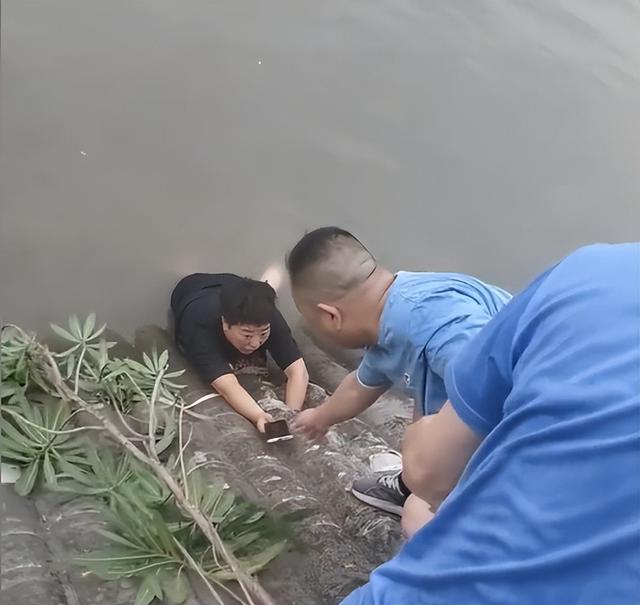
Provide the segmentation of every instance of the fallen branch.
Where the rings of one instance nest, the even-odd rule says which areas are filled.
[[[262,605],[274,605],[274,601],[261,585],[245,571],[234,555],[228,551],[216,529],[204,515],[189,500],[176,480],[155,456],[155,432],[149,432],[149,456],[141,450],[119,430],[104,411],[104,404],[89,404],[77,393],[67,385],[61,374],[52,354],[47,347],[38,343],[34,347],[32,358],[59,397],[85,411],[97,419],[114,440],[124,447],[129,454],[152,470],[155,475],[165,484],[174,496],[177,504],[195,523],[212,545],[214,553],[218,553],[230,569],[246,597],[248,605],[256,605],[251,596],[255,596]],[[158,391],[155,387],[152,402]],[[150,428],[154,426],[154,421],[150,420]],[[154,416],[152,408],[149,413]]]

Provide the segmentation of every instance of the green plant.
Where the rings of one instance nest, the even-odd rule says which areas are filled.
[[[184,578],[187,571],[197,574],[213,589],[217,588],[227,592],[224,582],[235,579],[235,573],[216,554],[192,520],[188,518],[170,501],[159,507],[144,506],[137,497],[133,484],[125,484],[125,488],[111,510],[109,530],[99,531],[111,544],[104,551],[77,559],[77,563],[104,579],[137,578],[140,584],[136,605],[147,605],[156,597],[170,603],[182,603],[190,592]],[[220,535],[249,573],[255,573],[264,567],[286,547],[290,530],[287,524],[268,516],[251,504],[236,497],[220,482],[208,486],[201,475],[196,472],[188,476],[192,497],[198,500],[201,511],[217,529]]]
[[[2,435],[0,454],[2,458],[23,467],[21,475],[15,486],[16,491],[23,496],[29,494],[37,483],[43,480],[48,487],[55,488],[57,484],[57,475],[62,466],[75,472],[81,472],[79,466],[86,463],[86,443],[74,434],[75,429],[65,430],[73,415],[69,410],[68,405],[62,401],[30,404],[22,394],[17,399],[17,405],[3,408],[0,423]]]
[[[3,333],[2,374],[9,377],[12,392],[3,392],[2,431],[9,438],[3,440],[2,455],[24,467],[23,475],[16,487],[23,495],[30,492],[42,476],[44,485],[72,494],[99,498],[107,504],[112,527],[102,533],[113,545],[103,556],[84,558],[83,565],[106,578],[137,577],[141,584],[135,605],[145,605],[160,597],[171,603],[182,603],[188,594],[185,572],[197,573],[219,603],[219,591],[231,592],[223,583],[235,579],[242,593],[233,597],[241,603],[272,605],[271,598],[251,575],[264,567],[286,547],[289,525],[282,519],[275,520],[248,503],[238,499],[221,484],[206,486],[194,467],[185,464],[184,456],[190,437],[184,442],[182,419],[210,395],[188,405],[181,396],[182,386],[172,381],[183,372],[168,372],[168,352],[144,354],[141,362],[130,359],[110,359],[109,350],[113,346],[102,337],[106,327],[95,329],[95,316],[89,316],[82,324],[75,315],[69,321],[69,330],[55,326],[54,331],[71,345],[65,351],[54,353],[15,325]],[[75,433],[97,429],[123,449],[119,452],[88,446]],[[94,418],[97,426],[65,428],[80,410]],[[178,452],[163,462],[159,456],[178,439]],[[39,403],[42,392],[49,396],[49,402]]]
[[[78,496],[91,496],[101,498],[113,511],[122,499],[133,501],[142,507],[158,507],[169,499],[170,491],[140,464],[124,451],[115,451],[109,448],[98,449],[94,446],[89,446],[86,452],[86,466],[80,467],[69,463],[63,459],[60,463],[60,473],[57,477],[56,490]]]
[[[15,326],[7,325],[2,327],[0,342],[1,401],[3,405],[12,405],[17,403],[20,398],[24,397],[29,388],[35,387],[45,392],[49,392],[47,385],[41,379],[40,374],[33,368],[32,356],[37,349],[38,344],[34,336],[29,335]]]
[[[70,348],[54,355],[63,361],[67,371],[66,378],[70,379],[74,374],[82,372],[84,358],[87,353],[95,355],[114,346],[116,342],[108,342],[100,338],[106,329],[106,324],[95,330],[96,320],[95,314],[90,314],[82,324],[76,315],[72,315],[69,319],[68,330],[51,323],[52,330],[63,339],[71,344]]]
[[[60,364],[66,367],[65,379],[69,380],[73,378],[76,392],[82,391],[88,402],[106,402],[116,407],[125,414],[132,412],[137,404],[148,404],[156,383],[156,379],[161,369],[165,370],[158,385],[157,402],[164,406],[172,407],[184,386],[171,381],[184,373],[184,370],[167,373],[168,351],[159,353],[154,349],[151,354],[143,353],[143,364],[131,358],[119,359],[111,359],[108,352],[116,343],[107,341],[102,337],[107,325],[95,330],[95,317],[92,313],[82,325],[76,316],[70,317],[68,330],[51,323],[52,330],[72,346],[63,351],[54,354]]]
[[[2,370],[1,398],[4,405],[16,402],[16,393],[24,393],[25,386],[28,380],[27,352],[29,345],[29,339],[14,331],[3,329],[1,338],[0,359],[0,366]]]

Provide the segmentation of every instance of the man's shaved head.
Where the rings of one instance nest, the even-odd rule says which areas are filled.
[[[301,294],[306,298],[321,302],[337,301],[349,292],[363,283],[372,275],[376,268],[376,260],[361,242],[350,233],[337,227],[323,227],[307,233],[293,248],[287,257],[287,265],[293,290]]]

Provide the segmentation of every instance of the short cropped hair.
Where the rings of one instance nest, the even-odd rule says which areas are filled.
[[[365,246],[349,232],[339,227],[332,226],[316,229],[304,235],[291,251],[286,260],[287,267],[293,289],[303,289],[316,295],[337,299],[365,281],[372,274],[376,267],[375,259]]]

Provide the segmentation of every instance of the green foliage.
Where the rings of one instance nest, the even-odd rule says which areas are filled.
[[[124,451],[116,452],[105,447],[99,451],[93,446],[88,446],[86,453],[87,460],[84,468],[68,464],[66,460],[62,460],[60,466],[61,472],[57,478],[56,490],[80,496],[100,497],[113,511],[122,499],[139,502],[144,507],[158,507],[170,497],[169,489],[137,461]]]
[[[2,370],[2,374],[1,397],[3,405],[17,403],[17,397],[24,396],[25,389],[28,382],[28,353],[30,344],[30,340],[26,337],[6,327],[2,332],[0,354],[0,366]]]
[[[197,573],[215,585],[235,578],[234,574],[213,552],[210,544],[191,519],[185,517],[170,499],[163,503],[145,498],[139,494],[134,480],[121,483],[118,498],[111,501],[110,528],[99,532],[111,544],[104,551],[77,559],[77,563],[102,579],[135,578],[141,582],[137,603],[150,603],[154,598],[163,599],[168,603],[182,603],[190,593],[184,576],[187,570]],[[225,545],[239,560],[250,574],[263,568],[286,548],[290,533],[290,525],[268,515],[250,503],[235,496],[220,482],[209,485],[197,471],[188,477],[190,499],[216,528]]]
[[[28,389],[33,386],[38,388],[45,392],[49,392],[38,372],[34,371],[31,361],[32,355],[37,343],[34,337],[29,335],[13,326],[3,326],[0,341],[0,369],[2,386],[1,393],[2,405],[15,405],[19,399],[24,397]]]
[[[82,325],[76,316],[71,316],[68,330],[52,324],[52,330],[73,346],[56,355],[60,360],[61,365],[65,366],[67,379],[77,376],[79,388],[90,402],[106,402],[127,414],[133,412],[139,404],[148,405],[159,375],[163,374],[158,383],[157,403],[162,406],[173,407],[185,386],[172,381],[184,373],[184,370],[167,372],[169,357],[167,350],[159,353],[154,349],[151,354],[143,353],[142,363],[133,359],[110,359],[109,351],[116,343],[108,342],[102,338],[106,325],[94,331],[95,317],[91,314]]]
[[[2,434],[1,457],[23,468],[15,487],[19,494],[28,495],[38,484],[74,496],[92,497],[102,501],[109,521],[108,528],[99,531],[109,544],[105,550],[77,560],[82,567],[104,579],[135,578],[140,582],[134,605],[148,605],[158,598],[171,605],[184,603],[191,592],[186,574],[194,572],[215,592],[227,581],[238,579],[220,552],[216,552],[194,520],[177,506],[174,493],[147,467],[124,450],[102,447],[77,436],[80,429],[71,428],[74,414],[49,384],[37,362],[43,349],[34,337],[14,326],[2,330],[1,372],[2,380],[0,427]],[[178,412],[183,403],[182,385],[174,382],[184,371],[170,372],[168,351],[144,353],[141,360],[110,358],[109,350],[116,344],[104,338],[105,326],[97,328],[93,313],[82,322],[72,315],[67,328],[52,325],[52,330],[70,346],[53,355],[64,380],[88,405],[107,406],[122,415],[142,421],[152,434],[143,435],[147,452],[164,452],[172,446],[182,427],[178,426]],[[270,515],[235,495],[220,480],[209,485],[193,465],[186,465],[184,474],[175,477],[191,503],[211,522],[228,552],[233,554],[248,574],[257,573],[292,542],[289,520]],[[183,466],[180,451],[164,465],[167,470]],[[123,429],[132,440],[141,436],[127,428],[125,420]]]
[[[86,446],[83,440],[68,433],[62,432],[71,419],[71,414],[66,404],[62,401],[31,404],[22,396],[17,398],[17,405],[3,408],[0,423],[2,438],[0,446],[0,457],[24,468],[15,486],[17,492],[22,495],[28,495],[41,480],[50,488],[55,488],[57,484],[57,476],[63,465],[80,473],[79,465],[86,463]]]
[[[285,548],[290,537],[291,532],[289,524],[281,519],[267,514],[252,503],[238,497],[221,482],[207,484],[201,474],[197,471],[190,474],[188,478],[188,492],[190,501],[203,513],[216,528],[221,538],[228,548],[243,564],[248,573],[255,573],[264,567]],[[203,568],[207,573],[220,580],[233,578],[228,569],[222,568],[210,561],[203,564]],[[190,522],[187,527],[178,528],[181,536],[186,532],[191,536],[196,535],[194,522]],[[194,546],[200,542],[194,538],[195,542]]]

